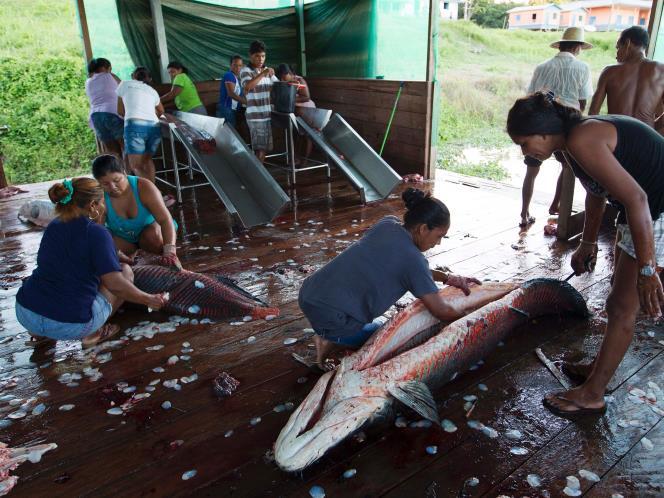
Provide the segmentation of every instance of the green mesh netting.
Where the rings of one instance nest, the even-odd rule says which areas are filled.
[[[230,56],[235,54],[246,55],[251,41],[258,38],[266,42],[268,64],[274,66],[284,61],[298,68],[297,17],[292,7],[273,9],[241,9],[201,3],[193,0],[162,0],[162,10],[170,59],[179,61],[188,67],[190,74],[195,81],[217,78],[228,68]],[[305,6],[304,15],[307,67],[307,74],[313,76],[374,77],[376,72],[376,0],[322,0]],[[116,0],[121,31],[134,64],[147,66],[156,78],[159,74],[155,39],[148,0]]]

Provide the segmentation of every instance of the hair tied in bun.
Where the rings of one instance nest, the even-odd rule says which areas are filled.
[[[64,186],[68,193],[67,195],[59,200],[58,201],[59,204],[65,205],[71,202],[74,191],[74,186],[73,188],[72,180],[65,179],[62,181],[62,185]]]
[[[402,198],[405,204],[406,208],[410,210],[414,208],[421,202],[426,198],[426,194],[421,190],[413,188],[407,188],[402,195]]]

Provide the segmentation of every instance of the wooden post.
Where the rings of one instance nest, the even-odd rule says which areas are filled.
[[[93,58],[93,54],[87,22],[87,18],[84,4],[84,0],[77,0],[77,7],[79,24],[81,36],[83,42],[84,54],[86,62],[86,66],[89,61]]]
[[[304,0],[295,0],[295,10],[298,20],[298,38],[300,58],[300,65],[299,72],[302,76],[306,77],[307,74],[306,57],[305,26],[304,25]]]
[[[651,10],[648,29],[650,39],[650,43],[647,52],[648,58],[654,59],[658,39],[658,35],[661,28],[662,10],[663,12],[664,2],[661,0],[653,0],[653,4]]]
[[[168,83],[170,80],[170,75],[168,74],[167,67],[169,59],[165,29],[162,9],[161,0],[150,0],[150,6],[152,14],[153,29],[154,29],[156,45],[158,53],[161,83]]]
[[[439,96],[437,76],[438,46],[438,37],[439,15],[438,0],[429,0],[428,42],[427,49],[426,79],[427,83],[427,96],[426,103],[427,107],[425,135],[425,148],[423,175],[426,179],[431,179],[435,177],[435,173],[437,158],[438,125],[439,113]]]

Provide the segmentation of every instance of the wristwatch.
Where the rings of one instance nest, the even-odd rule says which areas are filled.
[[[640,276],[651,277],[656,274],[656,270],[655,267],[649,264],[646,264],[640,268],[639,272]]]

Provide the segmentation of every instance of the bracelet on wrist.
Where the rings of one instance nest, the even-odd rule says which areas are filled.
[[[583,239],[580,239],[580,244],[590,245],[595,246],[597,246],[597,242],[593,242],[587,241]]]

